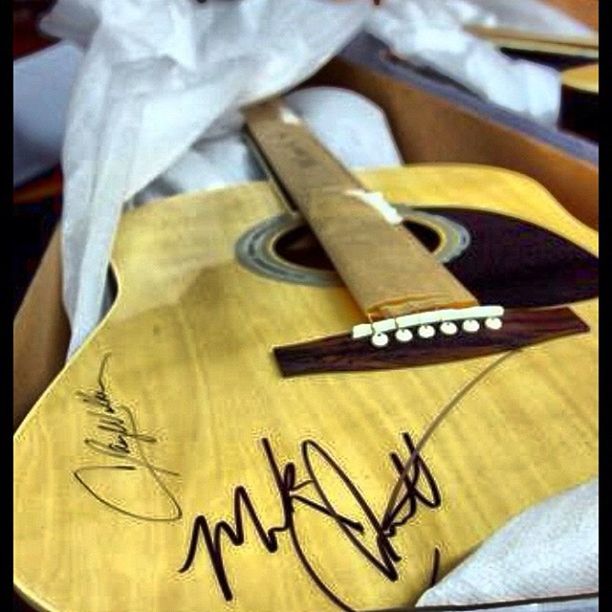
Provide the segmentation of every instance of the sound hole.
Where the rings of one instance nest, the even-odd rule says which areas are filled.
[[[312,231],[307,225],[301,225],[286,232],[276,239],[273,247],[276,254],[286,261],[299,266],[321,270],[331,271],[335,268]],[[435,230],[423,224],[412,221],[404,221],[403,225],[412,232],[415,237],[431,252],[435,251],[440,243],[440,236]]]
[[[440,234],[429,226],[412,221],[405,220],[403,224],[419,241],[424,246],[431,252],[435,252],[440,245]]]

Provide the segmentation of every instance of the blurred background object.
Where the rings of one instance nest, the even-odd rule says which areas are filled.
[[[595,30],[599,30],[599,0],[546,0],[548,4],[560,9],[569,15],[582,22]]]
[[[571,68],[562,72],[562,98],[560,124],[563,128],[582,135],[591,140],[599,142],[599,64],[588,64]]]
[[[51,8],[54,0],[13,0],[13,57],[14,59],[42,49],[56,42],[56,39],[40,32],[37,26],[39,18]]]
[[[32,177],[30,182],[14,189],[13,200],[13,230],[15,234],[12,265],[13,283],[13,313],[16,313],[25,292],[34,274],[60,215],[61,207],[62,179],[59,164],[54,168],[49,169],[41,176]],[[57,39],[39,32],[38,22],[42,15],[47,12],[54,0],[13,0],[13,57],[15,61],[56,44]],[[18,87],[18,83],[13,84]]]

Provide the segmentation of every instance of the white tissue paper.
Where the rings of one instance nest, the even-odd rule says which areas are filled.
[[[384,112],[370,100],[354,92],[332,87],[318,87],[294,91],[285,98],[287,105],[302,118],[314,135],[322,141],[331,152],[349,168],[365,168],[401,165],[402,160]]]
[[[559,115],[561,90],[559,73],[554,69],[526,61],[509,59],[492,44],[464,31],[464,25],[526,29],[550,34],[559,32],[569,36],[583,35],[592,32],[559,11],[534,0],[509,1],[502,0],[386,0],[377,11],[373,12],[367,24],[367,30],[388,45],[395,54],[412,62],[416,65],[429,67],[451,78],[488,101],[546,124],[554,125]]]
[[[41,25],[46,32],[82,45],[86,52],[77,77],[70,103],[62,159],[65,178],[62,235],[64,299],[72,330],[69,353],[73,352],[98,323],[103,307],[103,294],[113,237],[124,203],[178,160],[203,134],[221,134],[239,107],[283,91],[305,79],[342,47],[361,27],[371,8],[370,0],[301,0],[294,2],[275,0],[224,1],[168,0],[60,0]]]
[[[285,103],[305,122],[316,137],[348,168],[361,168],[395,166],[402,163],[401,156],[394,141],[384,113],[368,99],[354,92],[333,87],[312,87],[295,91],[284,98]],[[261,167],[238,132],[214,138],[206,137],[194,144],[173,166],[136,195],[134,203],[139,205],[149,201],[185,192],[224,187],[238,183],[266,178]]]
[[[417,606],[467,605],[594,593],[598,593],[598,478],[552,497],[526,510],[512,519],[492,536],[474,553],[419,599]]]

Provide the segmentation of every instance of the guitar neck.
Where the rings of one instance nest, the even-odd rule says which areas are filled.
[[[402,219],[391,205],[386,202],[381,194],[371,193],[318,141],[296,115],[276,100],[245,110],[248,133],[282,195],[298,208],[315,233],[352,295],[368,318],[386,318],[420,311],[477,305],[477,301],[402,224]]]
[[[326,189],[342,191],[349,189],[363,189],[363,186],[353,174],[318,141],[293,112],[276,101],[272,101],[245,110],[246,130],[251,145],[272,181],[291,207],[302,210],[308,200],[313,189]]]

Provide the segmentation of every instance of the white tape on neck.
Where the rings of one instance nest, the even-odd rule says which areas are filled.
[[[346,190],[344,194],[355,197],[380,213],[387,222],[393,225],[397,225],[402,223],[403,219],[392,205],[387,202],[381,192],[371,192],[361,189]]]
[[[297,125],[302,123],[301,119],[289,108],[285,106],[281,106],[279,110],[280,118],[283,123],[288,124]]]

